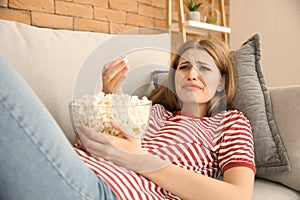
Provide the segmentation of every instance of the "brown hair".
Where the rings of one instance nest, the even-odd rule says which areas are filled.
[[[173,55],[174,59],[172,61],[168,79],[166,83],[161,85],[155,90],[153,92],[149,98],[153,101],[153,104],[159,104],[163,105],[166,109],[172,112],[175,111],[179,111],[181,106],[181,101],[177,97],[175,89],[175,75],[178,65],[180,58],[186,50],[191,49],[201,49],[206,51],[213,58],[215,63],[221,74],[221,76],[225,78],[225,89],[220,92],[216,92],[215,96],[208,102],[208,107],[206,112],[206,116],[210,116],[223,110],[227,110],[227,106],[231,105],[231,102],[234,96],[236,89],[236,85],[235,74],[233,66],[231,61],[231,57],[230,52],[224,43],[220,41],[215,39],[205,40],[207,39],[198,41],[191,40],[184,43],[179,49],[177,53]]]

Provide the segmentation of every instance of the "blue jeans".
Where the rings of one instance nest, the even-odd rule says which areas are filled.
[[[0,56],[0,163],[0,199],[11,200],[71,200],[85,200],[89,199],[93,200],[100,199],[110,200],[117,199],[116,195],[112,191],[106,183],[95,175],[93,171],[88,167],[84,163],[76,153],[62,131],[47,110],[27,84]]]

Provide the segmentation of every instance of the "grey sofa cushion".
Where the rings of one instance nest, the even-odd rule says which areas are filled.
[[[274,116],[276,120],[279,131],[287,151],[291,167],[291,171],[287,173],[264,176],[264,178],[278,182],[283,184],[300,192],[300,128],[300,85],[296,86],[289,86],[269,89],[272,101],[273,107]]]
[[[255,157],[255,161],[257,169],[257,176],[261,176],[280,173],[289,171],[290,167],[286,149],[285,149],[274,119],[269,92],[266,86],[261,67],[261,55],[260,36],[259,34],[255,34],[241,46],[242,47],[233,53],[233,63],[236,71],[237,85],[237,91],[233,101],[233,104],[235,108],[241,111],[247,116],[250,121],[254,135]]]
[[[298,192],[294,190],[289,189],[289,188],[277,183],[268,181],[258,178],[256,178],[254,185],[253,200],[299,200],[300,198],[300,192]]]

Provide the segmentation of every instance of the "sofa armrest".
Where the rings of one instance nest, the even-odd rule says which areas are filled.
[[[300,85],[296,85],[294,86],[289,86],[273,88],[269,88],[270,93],[273,112],[274,117],[279,131],[285,147],[287,151],[288,156],[291,166],[291,171],[287,173],[269,176],[266,176],[267,179],[279,182],[295,190],[300,191],[300,162],[299,164],[300,156],[300,93]]]

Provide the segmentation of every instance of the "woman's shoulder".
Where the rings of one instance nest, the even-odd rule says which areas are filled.
[[[167,111],[165,107],[160,104],[155,104],[152,106],[152,110],[166,111]]]
[[[171,116],[173,116],[173,113],[169,111],[163,106],[160,104],[154,104],[152,107],[152,115],[158,116],[160,118],[165,118]]]
[[[229,119],[227,118],[245,118],[243,119],[248,120],[246,116],[245,117],[244,113],[238,110],[228,110],[221,112],[214,116],[216,116],[225,118]]]
[[[244,113],[238,110],[228,110],[223,112],[223,122],[224,128],[223,130],[231,129],[234,130],[247,129],[250,133],[251,131],[251,126],[250,122],[246,116],[245,117]]]
[[[228,110],[221,112],[213,116],[213,118],[217,118],[222,119],[219,121],[222,121],[222,124],[233,125],[233,124],[242,125],[250,127],[250,122],[246,116],[245,117],[244,113],[238,110]]]

